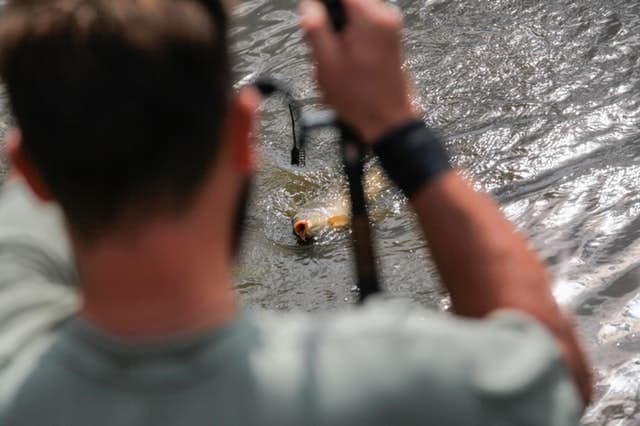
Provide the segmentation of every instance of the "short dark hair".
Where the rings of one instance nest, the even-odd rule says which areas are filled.
[[[193,0],[13,0],[2,13],[0,20],[0,75],[7,86],[13,113],[22,132],[24,147],[54,198],[60,203],[72,228],[87,238],[102,233],[135,210],[162,209],[170,213],[180,213],[193,199],[212,168],[220,143],[232,85],[225,22],[213,18],[209,5]]]

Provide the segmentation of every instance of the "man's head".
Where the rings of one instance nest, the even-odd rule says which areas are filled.
[[[3,13],[0,23],[0,72],[9,92],[12,109],[22,134],[21,147],[14,160],[31,181],[37,192],[48,194],[60,203],[74,233],[89,240],[121,224],[124,218],[145,221],[144,211],[177,216],[188,208],[211,173],[224,144],[229,138],[230,117],[236,109],[231,91],[230,67],[224,20],[220,15],[220,8],[193,0],[14,0]],[[239,133],[248,133],[244,126]]]

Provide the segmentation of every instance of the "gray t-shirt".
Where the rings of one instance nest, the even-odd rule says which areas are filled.
[[[77,303],[73,289],[60,284],[60,279],[74,279],[67,249],[47,230],[38,231],[47,241],[29,237],[26,229],[6,238],[0,229],[0,252],[11,251],[11,247],[33,246],[23,254],[0,256],[0,319],[0,345],[6,355],[0,363],[0,425],[18,426],[275,425],[392,425],[415,424],[446,425],[577,425],[582,407],[554,339],[537,322],[515,311],[500,311],[485,320],[467,320],[416,308],[402,302],[377,299],[359,308],[325,314],[242,312],[229,325],[198,336],[184,336],[161,343],[126,342],[105,334],[73,315]],[[19,184],[10,184],[0,198],[0,228],[4,228],[7,208],[26,221],[45,219],[22,209],[33,209]],[[47,263],[59,263],[60,271],[53,272]],[[17,328],[20,339],[6,339]],[[43,216],[59,215],[50,209]],[[24,327],[23,323],[36,323],[40,326]]]

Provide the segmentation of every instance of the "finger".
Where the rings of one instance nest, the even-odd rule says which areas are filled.
[[[301,18],[301,26],[305,34],[306,39],[312,49],[317,61],[322,62],[327,60],[335,53],[338,46],[338,41],[330,22],[326,8],[318,0],[305,0],[301,3],[299,11]]]
[[[358,18],[363,18],[368,19],[376,13],[376,10],[383,6],[383,2],[379,0],[343,0],[343,4],[346,10],[349,17]]]
[[[401,9],[397,5],[389,3],[382,3],[380,8],[377,8],[375,12],[380,22],[387,24],[388,27],[393,28],[397,28],[402,27],[403,23],[403,17]]]
[[[350,22],[359,22],[364,21],[370,24],[373,23],[377,25],[381,24],[386,26],[395,27],[401,26],[402,22],[402,15],[399,8],[395,5],[376,0],[343,0],[348,16]]]

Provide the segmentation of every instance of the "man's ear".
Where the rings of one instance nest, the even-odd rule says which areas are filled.
[[[51,201],[52,198],[43,181],[40,174],[35,167],[29,156],[24,149],[22,142],[22,135],[20,131],[16,129],[12,129],[7,132],[6,137],[5,150],[10,166],[11,172],[16,174],[24,179],[37,198],[44,202]]]
[[[230,101],[230,106],[227,129],[227,134],[230,157],[233,164],[240,174],[253,174],[256,168],[256,149],[255,145],[257,118],[257,111],[261,98],[257,90],[251,87],[242,88]]]

